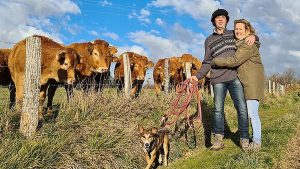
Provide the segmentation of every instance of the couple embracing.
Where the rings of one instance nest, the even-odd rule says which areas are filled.
[[[261,147],[261,124],[258,111],[259,105],[263,98],[264,92],[264,68],[260,57],[258,37],[256,36],[255,31],[250,22],[244,19],[234,20],[234,30],[227,30],[226,27],[229,20],[229,16],[227,11],[223,9],[218,9],[212,14],[211,21],[215,28],[213,32],[205,41],[205,55],[201,69],[196,75],[191,77],[191,80],[196,81],[206,76],[207,73],[211,70],[210,76],[213,87],[214,95],[213,129],[214,139],[211,149],[216,150],[222,149],[224,146],[224,101],[228,90],[238,114],[238,128],[240,136],[240,145],[243,150],[259,150]],[[253,142],[249,143],[249,123],[248,117],[249,117],[252,127],[253,136],[252,138]]]

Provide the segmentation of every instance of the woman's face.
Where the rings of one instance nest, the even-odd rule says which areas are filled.
[[[250,33],[249,31],[245,29],[245,24],[243,23],[236,23],[235,28],[235,37],[239,40],[244,38],[250,34]]]

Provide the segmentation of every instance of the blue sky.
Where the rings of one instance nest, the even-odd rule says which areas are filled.
[[[267,75],[278,73],[282,73],[289,68],[293,68],[300,78],[300,48],[298,44],[300,40],[300,29],[294,29],[300,26],[300,1],[286,0],[217,0],[150,0],[146,1],[142,0],[30,0],[0,0],[0,13],[1,17],[0,24],[0,48],[10,48],[15,43],[33,34],[41,34],[49,37],[60,43],[67,44],[94,40],[99,38],[107,41],[112,45],[117,46],[119,51],[117,55],[127,51],[133,51],[147,56],[155,62],[159,58],[163,58],[173,56],[179,56],[184,53],[190,53],[202,60],[204,53],[203,43],[206,37],[211,33],[213,28],[210,21],[210,18],[213,11],[219,8],[224,8],[228,10],[231,18],[227,29],[233,29],[233,19],[245,18],[249,20],[254,26],[262,44],[260,50]]]

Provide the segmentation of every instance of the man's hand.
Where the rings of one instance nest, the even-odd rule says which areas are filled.
[[[190,79],[192,82],[197,82],[198,84],[198,78],[195,76],[191,76]]]
[[[254,43],[256,39],[257,38],[253,35],[248,36],[245,40],[245,41],[247,44],[248,45],[252,46]]]

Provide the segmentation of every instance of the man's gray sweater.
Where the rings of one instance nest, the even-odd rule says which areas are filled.
[[[210,79],[212,84],[215,84],[225,82],[236,79],[237,77],[237,73],[236,69],[230,68],[223,68],[211,67],[211,62],[213,58],[218,57],[225,57],[234,55],[236,50],[234,35],[234,31],[232,30],[225,30],[223,34],[219,34],[215,33],[215,32],[205,39],[205,55],[202,66],[200,70],[196,75],[197,78],[200,79],[206,76],[206,75],[209,71],[211,68]]]

